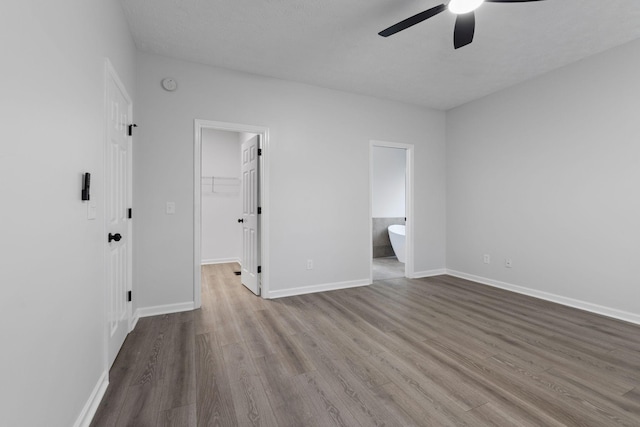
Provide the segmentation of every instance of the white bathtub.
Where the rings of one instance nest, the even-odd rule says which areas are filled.
[[[397,258],[401,263],[405,263],[405,225],[394,224],[388,227],[388,232],[392,247]]]

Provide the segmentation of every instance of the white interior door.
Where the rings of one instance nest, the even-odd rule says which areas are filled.
[[[259,266],[259,217],[258,213],[259,195],[258,181],[259,173],[259,147],[260,143],[259,134],[242,144],[241,148],[243,209],[241,218],[243,233],[241,281],[245,286],[255,294],[259,296],[260,290],[259,282],[260,278],[258,270]]]
[[[107,126],[105,174],[105,198],[106,236],[107,248],[106,252],[107,308],[107,348],[108,368],[112,365],[128,333],[131,313],[131,304],[128,300],[128,293],[131,289],[131,264],[130,260],[131,224],[128,215],[131,198],[131,155],[129,130],[128,126],[132,123],[132,103],[114,70],[107,64],[106,102],[107,114]]]

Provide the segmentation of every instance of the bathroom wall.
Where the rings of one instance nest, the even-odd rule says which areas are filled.
[[[372,224],[373,258],[395,256],[388,236],[387,227],[393,224],[405,224],[406,194],[406,149],[374,146],[372,150],[373,171],[372,176]]]
[[[240,134],[236,132],[222,131],[211,129],[202,129],[201,172],[203,177],[201,190],[202,194],[201,203],[201,264],[213,264],[227,262],[239,262],[241,255],[241,225],[236,222],[242,215],[242,205],[240,179],[241,172],[240,157]]]

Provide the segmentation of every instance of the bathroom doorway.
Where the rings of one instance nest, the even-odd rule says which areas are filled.
[[[370,141],[370,181],[371,281],[410,277],[413,270],[413,240],[412,236],[413,224],[412,218],[413,204],[412,199],[413,177],[412,169],[413,161],[413,145],[378,141]]]

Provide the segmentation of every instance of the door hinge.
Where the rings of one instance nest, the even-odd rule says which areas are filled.
[[[128,127],[128,136],[132,136],[134,126],[135,127],[137,127],[137,124],[130,124]]]
[[[132,208],[128,208],[128,218],[131,219],[132,217]]]
[[[130,302],[132,301],[132,291],[128,291],[127,294],[127,301]]]
[[[257,208],[257,213],[260,214],[262,214],[262,208],[260,207]]]
[[[257,271],[259,273],[261,273],[262,269],[261,270],[261,266],[258,266]]]
[[[258,148],[258,156],[261,156],[262,154],[262,149],[260,148]]]

